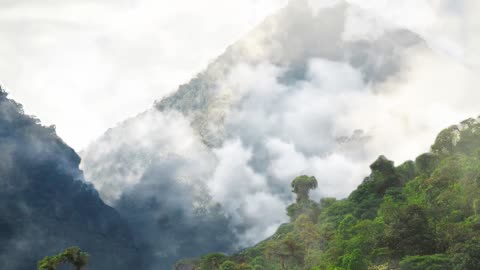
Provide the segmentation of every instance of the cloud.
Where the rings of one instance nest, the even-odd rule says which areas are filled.
[[[104,200],[111,204],[117,201],[125,190],[139,183],[147,170],[159,159],[171,164],[163,168],[168,171],[171,166],[172,173],[175,177],[192,181],[199,181],[213,165],[213,156],[201,142],[195,131],[191,127],[187,118],[177,112],[172,112],[164,114],[154,110],[150,110],[139,116],[135,120],[129,120],[121,126],[122,132],[109,131],[103,139],[97,142],[96,146],[89,148],[82,154],[91,158],[83,161],[82,167],[86,169],[87,179],[93,179],[96,187],[100,192]],[[97,177],[106,181],[94,181]]]
[[[299,67],[274,62],[240,63],[218,84],[218,91],[231,93],[233,106],[225,117],[224,144],[216,152],[227,151],[232,144],[248,149],[248,161],[240,168],[228,168],[233,176],[237,172],[251,172],[251,179],[262,179],[261,183],[268,182],[263,192],[282,202],[292,201],[289,184],[294,177],[301,174],[315,175],[319,181],[319,189],[312,194],[315,199],[326,196],[345,197],[356,187],[369,172],[368,165],[380,155],[384,154],[395,160],[397,165],[428,150],[435,137],[443,128],[479,113],[475,102],[480,94],[475,87],[478,83],[474,69],[462,60],[442,50],[433,50],[423,42],[417,42],[400,53],[391,61],[398,67],[377,80],[371,80],[369,68],[351,61],[347,58],[309,57],[303,76],[285,80],[288,74]],[[387,37],[398,38],[391,34],[399,24],[384,24],[384,19],[374,19],[366,10],[346,9],[347,20],[342,38],[348,42],[377,42]],[[220,190],[224,193],[235,192],[235,196],[224,196],[219,201],[223,204],[235,203],[235,207],[226,209],[247,220],[243,208],[255,185],[245,180],[242,189],[216,178],[216,186],[210,190],[214,195]],[[368,55],[362,60],[369,65],[382,65],[378,50],[376,55]],[[300,37],[314,34],[299,28],[296,33]],[[254,228],[258,230],[265,225],[254,224]],[[249,239],[244,234],[239,239]],[[353,56],[360,51],[352,50]],[[222,178],[229,179],[230,173]],[[273,219],[270,224],[277,224]]]
[[[203,2],[185,0],[175,1],[132,0],[110,1],[57,0],[39,1],[22,0],[18,1],[0,1],[0,38],[5,41],[0,44],[0,80],[14,98],[26,106],[28,113],[36,115],[46,124],[55,124],[60,135],[78,151],[118,122],[137,114],[190,78],[194,74],[202,69],[229,45],[241,37],[268,14],[286,3],[282,0],[257,0],[230,1],[210,0]]]
[[[254,243],[260,238],[265,238],[272,234],[277,226],[281,224],[285,219],[285,209],[286,205],[284,201],[269,192],[268,183],[266,177],[255,172],[248,163],[251,161],[252,153],[249,149],[245,149],[239,140],[234,140],[225,143],[222,148],[214,150],[218,162],[213,175],[211,179],[207,181],[207,187],[214,201],[220,203],[225,210],[232,218],[233,224],[240,235],[238,246],[241,247]],[[269,209],[269,214],[265,215],[265,209]]]
[[[232,219],[211,197],[207,184],[217,163],[216,155],[205,146],[190,125],[189,119],[177,112],[161,113],[155,110],[150,110],[135,118],[127,121],[106,133],[104,137],[82,155],[92,157],[84,160],[82,164],[87,179],[91,179],[104,200],[117,209],[121,215],[129,221],[144,255],[143,261],[147,263],[147,269],[170,269],[178,259],[199,256],[205,253],[217,251],[229,252],[234,250],[234,243],[238,242],[235,234]],[[215,196],[231,196],[218,190]],[[252,176],[247,174],[246,179]]]
[[[475,44],[480,31],[478,25],[478,1],[472,0],[421,0],[417,1],[409,0],[398,1],[376,0],[367,1],[361,0],[348,0],[348,2],[360,6],[375,16],[383,19],[401,27],[405,27],[419,34],[428,41],[430,46],[440,52],[472,66],[479,67],[479,58],[480,52]]]
[[[103,137],[92,149],[109,149],[97,155],[85,154],[87,176],[100,186],[109,179],[121,178],[125,172],[116,170],[115,164],[123,164],[127,171],[137,162],[141,165],[137,180],[117,190],[121,201],[132,191],[144,202],[142,187],[145,182],[148,197],[161,201],[165,190],[157,185],[146,185],[153,179],[183,186],[183,179],[190,179],[201,187],[191,192],[174,194],[188,203],[177,206],[183,211],[197,204],[196,194],[206,194],[206,210],[216,203],[220,203],[228,225],[238,239],[232,245],[248,246],[271,234],[278,224],[286,221],[285,207],[294,200],[289,184],[295,176],[302,174],[315,175],[319,182],[319,188],[311,194],[314,199],[330,196],[341,198],[347,196],[369,173],[368,165],[383,153],[398,164],[427,151],[439,130],[479,113],[476,104],[480,94],[476,89],[477,81],[473,58],[460,57],[436,43],[438,35],[428,29],[438,29],[439,12],[450,12],[454,24],[460,20],[456,10],[439,11],[424,1],[414,13],[408,13],[408,8],[415,7],[403,3],[391,4],[387,1],[357,2],[352,6],[342,4],[316,10],[307,5],[308,1],[292,1],[287,8],[267,20],[247,37],[229,48],[216,62],[173,95],[157,104],[160,111],[152,114],[152,118],[142,116],[122,124]],[[448,39],[459,45],[456,36],[447,33]],[[152,164],[143,162],[144,155],[152,157]],[[145,127],[145,136],[136,136]],[[474,24],[464,29],[475,29]],[[461,51],[471,52],[466,46]],[[404,26],[416,31],[406,31]],[[169,157],[176,157],[172,164]]]

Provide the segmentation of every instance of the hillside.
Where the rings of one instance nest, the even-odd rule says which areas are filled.
[[[297,202],[287,208],[291,223],[283,224],[273,236],[253,247],[231,256],[212,254],[198,259],[181,261],[177,265],[176,270],[196,269],[201,270],[263,269],[268,270],[304,269],[309,270],[381,270],[393,269],[410,270],[445,270],[449,269],[468,270],[480,269],[480,218],[478,209],[480,186],[480,119],[470,119],[442,131],[438,136],[430,151],[398,166],[394,166],[393,162],[382,156],[371,165],[371,173],[355,191],[346,199],[325,198],[318,202],[308,199],[308,190],[316,188],[316,179],[298,176],[292,184],[293,190],[297,195]]]
[[[78,169],[80,157],[56,135],[54,127],[45,127],[39,124],[39,120],[24,114],[22,106],[7,97],[6,92],[0,88],[0,259],[1,270],[29,270],[36,269],[37,261],[48,255],[57,253],[67,247],[77,245],[92,254],[91,267],[96,270],[121,269],[133,269],[140,264],[139,253],[135,246],[130,228],[115,210],[103,203],[95,189],[84,180],[82,171]]]

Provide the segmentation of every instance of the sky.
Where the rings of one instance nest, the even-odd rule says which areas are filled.
[[[157,100],[170,93],[201,71],[230,45],[246,34],[266,17],[287,4],[287,0],[209,0],[205,1],[181,0],[175,2],[163,0],[50,0],[41,2],[32,0],[0,0],[0,39],[7,42],[0,42],[0,83],[10,92],[12,97],[24,105],[27,113],[35,115],[46,125],[56,125],[58,134],[79,152],[91,142],[117,123],[146,110]],[[421,35],[435,51],[455,63],[475,70],[479,68],[478,50],[478,2],[473,0],[404,0],[400,1],[378,0],[347,0],[352,4],[359,6],[378,18],[392,24],[409,29]],[[308,1],[315,10],[336,4],[340,0],[291,0],[296,1]],[[371,27],[353,21],[355,31],[359,36],[376,35]],[[434,70],[427,68],[416,73],[417,82],[428,76],[436,76]],[[405,95],[414,95],[419,82]],[[426,61],[417,60],[419,65],[425,65]],[[413,143],[423,145],[425,140]]]
[[[288,0],[211,0],[203,1],[181,0],[176,1],[156,0],[104,0],[100,1],[70,0],[35,1],[31,0],[0,0],[0,39],[5,42],[0,43],[0,82],[16,100],[24,104],[27,113],[35,115],[46,125],[55,124],[61,137],[78,151],[118,122],[144,111],[156,100],[175,90],[178,85],[186,82],[195,74],[205,68],[207,64],[271,13],[285,5]],[[467,16],[467,4],[472,5],[474,1],[434,0],[407,0],[399,1],[377,0],[348,0],[372,11],[379,16],[419,32],[440,50],[463,61],[472,58],[465,53],[469,27],[475,27],[475,18],[470,23]],[[319,8],[338,1],[332,0],[309,0]]]
[[[0,0],[0,83],[16,100],[24,105],[27,113],[35,115],[46,125],[56,125],[58,133],[64,140],[78,151],[118,122],[146,110],[158,99],[175,90],[177,86],[188,81],[192,76],[203,69],[230,45],[244,35],[266,16],[286,3],[282,0],[210,0],[202,1],[180,0],[176,1],[158,0],[66,0],[35,1],[31,0]]]

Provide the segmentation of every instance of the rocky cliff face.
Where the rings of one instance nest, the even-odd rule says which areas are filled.
[[[135,246],[132,234],[128,226],[115,210],[105,204],[91,184],[86,183],[78,167],[80,162],[79,156],[56,135],[54,127],[43,127],[38,120],[23,113],[21,105],[8,98],[6,93],[0,88],[0,259],[3,270],[35,270],[37,261],[48,255],[55,254],[69,246],[78,246],[91,254],[91,269],[139,269],[135,266],[140,265],[139,254]]]

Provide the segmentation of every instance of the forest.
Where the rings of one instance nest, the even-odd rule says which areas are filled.
[[[362,184],[345,199],[324,198],[317,202],[310,199],[309,191],[319,187],[314,176],[300,176],[293,180],[292,189],[297,200],[286,209],[291,222],[281,226],[274,235],[255,246],[230,256],[219,253],[209,254],[199,258],[181,260],[176,265],[175,270],[349,270],[385,270],[389,269],[412,270],[469,270],[480,269],[480,213],[480,121],[475,119],[469,119],[459,124],[443,130],[436,139],[429,152],[397,166],[382,155],[370,166],[371,174],[365,178]]]

